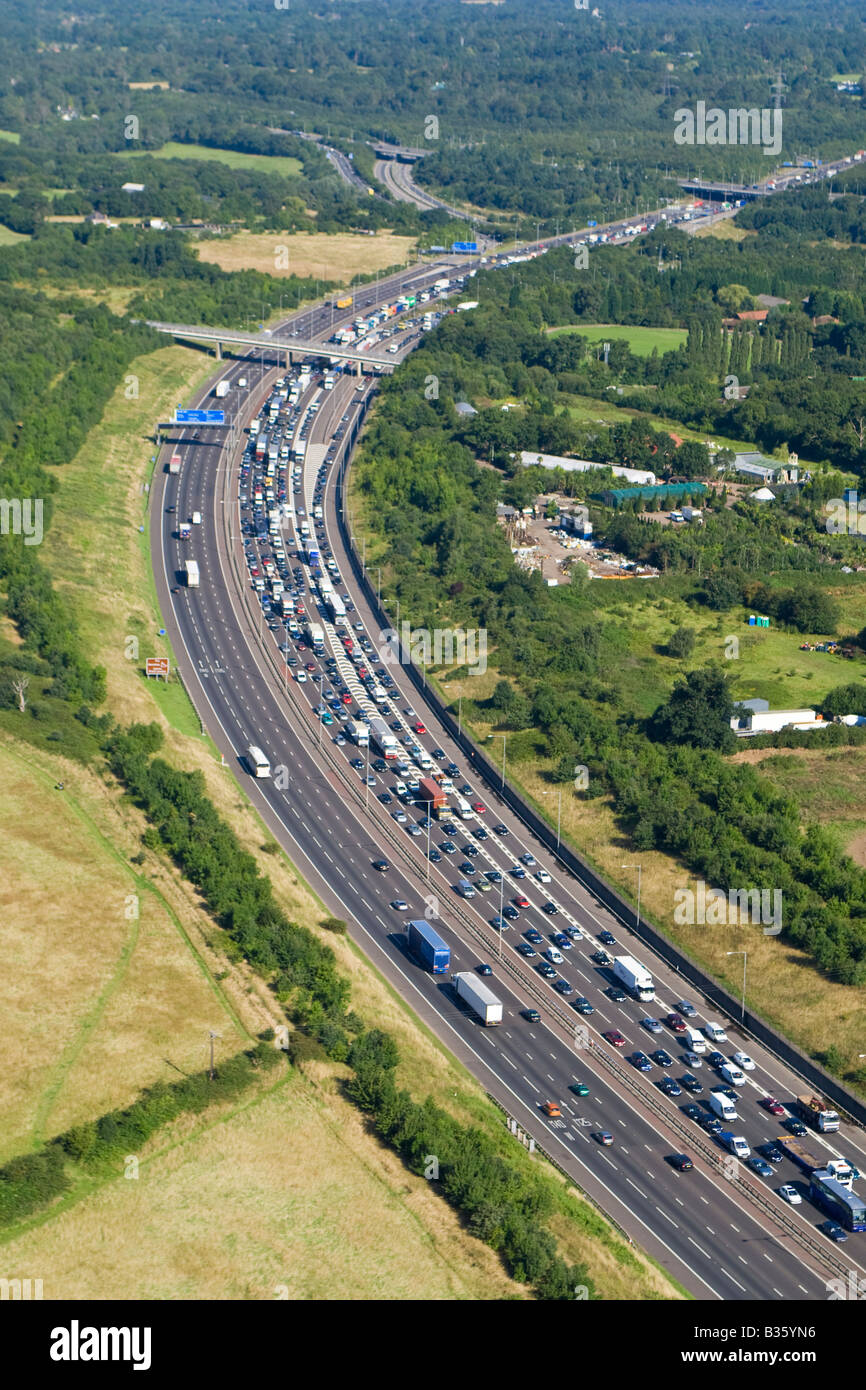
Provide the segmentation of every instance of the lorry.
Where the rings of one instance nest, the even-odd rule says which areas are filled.
[[[369,744],[369,726],[363,721],[350,718],[345,725],[346,732],[351,740],[359,747],[367,747]]]
[[[320,624],[310,622],[307,626],[307,635],[309,644],[316,654],[324,654],[324,630]]]
[[[649,971],[631,956],[618,956],[614,958],[613,967],[614,975],[633,997],[642,1002],[649,1002],[655,999],[654,981]]]
[[[400,752],[396,737],[390,730],[384,719],[374,716],[370,721],[369,732],[372,745],[386,761],[396,760]]]
[[[223,379],[215,384],[213,395],[218,398],[223,398],[227,396],[229,392],[231,383],[228,379]]]
[[[834,1132],[838,1130],[840,1122],[838,1114],[821,1097],[814,1095],[803,1095],[796,1098],[796,1110],[804,1121],[821,1132]]]
[[[459,972],[452,977],[454,987],[459,998],[467,1003],[485,1026],[491,1026],[501,1023],[503,1018],[503,1004],[482,980],[467,972]]]
[[[191,533],[191,522],[181,522],[179,526],[179,540],[189,540]]]
[[[186,560],[185,567],[186,584],[188,588],[199,587],[200,583],[199,568],[197,562],[193,560]]]
[[[347,297],[341,298],[336,300],[336,307],[342,309],[351,307],[353,302],[351,295]]]
[[[810,1176],[813,1172],[827,1170],[836,1181],[840,1182],[850,1191],[853,1186],[853,1170],[845,1160],[835,1159],[827,1160],[827,1151],[809,1147],[811,1141],[804,1140],[785,1135],[777,1137],[776,1142],[783,1152]]]
[[[408,943],[410,951],[428,969],[435,974],[443,974],[449,971],[451,962],[450,949],[428,921],[423,920],[410,920],[408,924]]]
[[[181,462],[182,462],[180,453],[176,452],[171,455],[169,463],[169,473],[176,475],[180,473],[181,469]]]
[[[440,786],[433,778],[425,777],[419,783],[419,799],[427,802],[434,815],[447,806],[447,797]]]

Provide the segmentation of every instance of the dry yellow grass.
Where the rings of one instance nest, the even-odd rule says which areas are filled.
[[[357,234],[314,235],[309,233],[261,233],[241,232],[231,237],[200,242],[199,258],[216,264],[226,271],[254,269],[278,276],[314,277],[346,284],[358,273],[372,273],[409,261],[414,255],[416,239],[384,231],[373,237]]]

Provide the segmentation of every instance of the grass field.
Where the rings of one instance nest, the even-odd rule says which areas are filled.
[[[688,335],[685,329],[641,326],[596,324],[579,324],[552,328],[547,331],[552,337],[576,332],[591,342],[623,340],[627,342],[632,352],[640,356],[649,356],[655,348],[661,354],[675,349],[685,343]]]
[[[19,133],[6,130],[0,130],[0,140],[4,140],[16,144],[20,143],[20,135]]]
[[[122,158],[151,157],[169,159],[179,159],[217,161],[225,164],[232,168],[253,169],[290,178],[297,177],[302,171],[302,164],[297,158],[290,156],[272,156],[221,149],[194,144],[168,142],[157,150],[138,150],[120,153]]]
[[[737,452],[743,452],[751,447],[748,443],[715,433],[709,436],[672,418],[628,407],[621,407],[612,403],[616,398],[612,391],[608,398],[602,399],[579,395],[560,394],[557,399],[565,402],[569,413],[575,420],[587,423],[602,421],[609,424],[614,424],[625,419],[634,418],[645,420],[655,428],[671,431],[683,438],[705,442],[709,438],[720,447],[727,447]]]
[[[0,246],[11,245],[30,239],[29,235],[17,233],[10,229],[4,226],[0,226]]]
[[[40,282],[15,281],[16,287],[25,288],[33,292],[37,292],[51,298],[74,296],[96,303],[103,303],[114,313],[123,314],[127,310],[130,300],[137,294],[141,293],[141,286],[123,286],[109,285],[93,288],[73,285],[63,286],[46,285]]]
[[[186,1118],[156,1135],[142,1154],[141,1179],[86,1183],[52,1210],[3,1238],[7,1269],[50,1269],[47,1298],[274,1298],[281,1287],[292,1298],[523,1298],[526,1290],[506,1277],[495,1254],[468,1235],[431,1185],[414,1177],[375,1140],[339,1090],[344,1067],[311,1063],[228,1110]],[[15,907],[14,943],[0,988],[8,1036],[28,1065],[0,1081],[0,1104],[11,1119],[4,1137],[6,1156],[74,1122],[127,1102],[150,1081],[203,1067],[209,1027],[222,1034],[218,1048],[237,1052],[244,1038],[280,1021],[267,987],[242,963],[226,969],[217,929],[201,911],[197,896],[166,862],[148,854],[140,867],[128,862],[140,845],[143,817],[102,778],[43,749],[18,751],[9,741],[0,744],[0,832],[8,845],[6,894]],[[214,755],[180,686],[147,685],[127,653],[131,635],[140,641],[140,657],[167,652],[155,633],[159,622],[143,525],[152,421],[188,395],[213,364],[191,350],[170,346],[131,364],[139,393],[130,400],[120,387],[81,452],[63,468],[43,558],[79,621],[92,658],[106,665],[110,707],[125,722],[156,719],[164,727],[168,756],[187,768],[199,768],[217,808],[272,881],[279,901],[292,919],[317,931],[323,908],[284,856],[263,854],[264,833],[244,794]],[[347,937],[329,937],[342,968],[352,980],[354,1008],[394,1034],[401,1049],[400,1083],[485,1127],[516,1166],[538,1164],[511,1137],[477,1085],[414,1018]],[[559,1193],[556,1233],[566,1258],[587,1260],[603,1297],[679,1297],[661,1270],[625,1244],[589,1207],[552,1176]],[[139,917],[125,915],[130,895],[138,893]],[[20,824],[20,806],[32,807],[32,819]]]
[[[415,239],[381,231],[374,237],[348,233],[315,235],[307,233],[261,233],[241,232],[231,237],[200,242],[198,250],[201,259],[216,264],[224,270],[256,269],[274,275],[313,277],[347,284],[356,274],[371,273],[405,263],[414,256]]]
[[[751,237],[757,236],[757,232],[753,230],[739,227],[732,218],[723,218],[707,226],[697,228],[693,235],[700,237],[713,237],[720,239],[739,242]]]

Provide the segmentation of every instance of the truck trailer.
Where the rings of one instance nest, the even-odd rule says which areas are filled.
[[[642,1002],[649,1002],[655,999],[654,981],[649,971],[631,956],[618,956],[614,958],[613,967],[615,976],[634,998]]]
[[[185,567],[186,584],[188,588],[199,587],[200,583],[199,568],[197,562],[193,560],[186,560]]]
[[[450,949],[427,920],[411,920],[408,924],[408,943],[410,951],[427,969],[436,974],[447,973],[451,964]]]
[[[222,379],[221,381],[217,382],[214,388],[214,395],[218,398],[223,398],[227,396],[229,392],[231,383],[228,379]]]
[[[374,716],[370,721],[370,740],[373,746],[386,761],[397,760],[400,750],[395,736],[390,730],[385,720]]]
[[[452,978],[458,997],[470,1006],[473,1011],[485,1026],[493,1026],[502,1022],[503,1016],[503,1005],[482,980],[467,972],[455,973]]]
[[[176,452],[171,455],[168,472],[175,475],[180,474],[181,468],[181,462],[182,462],[180,453]]]
[[[447,797],[440,786],[433,778],[425,777],[419,783],[419,798],[427,802],[429,806],[435,814],[447,807]]]
[[[816,1171],[827,1170],[834,1179],[842,1184],[850,1191],[853,1186],[853,1171],[850,1165],[844,1160],[828,1158],[826,1149],[810,1148],[811,1141],[784,1135],[777,1138],[776,1142],[784,1153],[809,1175]]]
[[[345,725],[346,732],[351,740],[359,747],[367,747],[369,744],[369,726],[363,721],[350,718]]]

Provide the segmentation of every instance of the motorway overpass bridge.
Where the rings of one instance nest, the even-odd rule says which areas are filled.
[[[429,149],[397,146],[385,143],[376,143],[371,145],[375,156],[380,159],[391,159],[401,162],[414,162],[422,158],[429,153]]]
[[[677,179],[679,186],[690,194],[708,199],[733,202],[740,199],[748,201],[767,196],[772,191],[762,184],[756,187],[691,179]]]
[[[249,333],[231,329],[147,321],[148,327],[179,340],[215,345],[217,358],[221,359],[223,345],[245,352],[251,349],[258,351],[266,350],[285,355],[286,366],[291,367],[293,357],[317,356],[338,358],[348,363],[354,363],[359,377],[364,369],[380,373],[393,371],[395,361],[358,352],[340,345],[303,339],[297,337],[285,338],[264,331]]]

